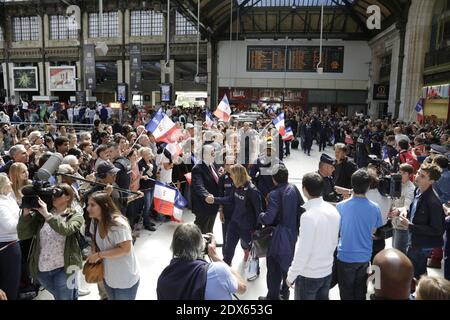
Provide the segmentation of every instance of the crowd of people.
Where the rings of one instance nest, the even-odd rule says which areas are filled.
[[[165,108],[165,115],[171,119],[181,133],[176,143],[180,151],[174,153],[167,143],[158,141],[146,127],[156,111],[134,108],[113,116],[106,106],[98,106],[99,110],[78,106],[65,108],[55,104],[51,110],[5,108],[1,111],[0,158],[0,298],[17,299],[25,288],[33,285],[42,286],[58,300],[76,299],[86,291],[80,285],[82,264],[104,262],[104,278],[97,286],[102,300],[135,299],[140,283],[140,266],[133,247],[142,225],[147,231],[155,232],[158,224],[170,221],[171,217],[158,213],[153,203],[155,184],[160,183],[176,188],[187,199],[187,206],[195,216],[195,224],[179,224],[173,236],[172,246],[173,259],[157,281],[157,299],[230,299],[246,291],[246,283],[259,277],[259,260],[253,249],[253,233],[263,226],[273,226],[271,242],[267,252],[267,293],[261,300],[289,299],[290,288],[295,287],[295,299],[328,299],[330,289],[338,284],[341,299],[366,300],[369,265],[378,265],[382,272],[380,289],[376,288],[373,299],[408,299],[414,290],[411,286],[414,278],[418,281],[416,299],[449,299],[450,245],[444,235],[449,229],[450,174],[449,169],[450,127],[442,123],[405,123],[388,119],[375,121],[362,117],[349,118],[339,114],[314,114],[290,107],[276,111],[263,109],[256,122],[241,121],[237,117],[228,122],[206,123],[203,109]],[[304,175],[301,190],[289,182],[289,173],[283,161],[299,145],[305,154],[311,155],[315,141],[320,150],[334,150],[335,158],[325,153],[321,155],[317,172]],[[394,198],[380,190],[387,172],[401,174],[401,196]],[[244,252],[244,259],[255,268],[250,276],[242,276],[231,266],[238,243]],[[37,174],[55,153],[62,156],[62,162],[47,181],[38,181]],[[295,138],[294,142],[284,140],[271,120],[281,111],[285,114],[285,127],[291,127]],[[217,252],[213,229],[218,213],[222,222],[223,240],[222,258]],[[426,278],[427,267],[440,267],[443,258],[445,279]],[[92,131],[78,131],[71,126],[74,121],[92,124]],[[30,193],[37,192],[41,199],[36,203],[30,204]],[[385,249],[386,239],[393,235],[393,249]],[[42,199],[45,187],[52,191],[48,199]],[[87,111],[92,109],[96,115],[86,120]],[[26,121],[44,122],[28,126]],[[50,187],[38,186],[38,182],[46,182]],[[203,260],[206,253],[212,263]]]

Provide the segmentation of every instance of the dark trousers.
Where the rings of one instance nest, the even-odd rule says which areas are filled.
[[[374,257],[385,248],[385,240],[383,239],[379,239],[377,240],[373,240],[373,246],[372,253],[371,262],[373,262]]]
[[[446,218],[446,230],[444,239],[444,278],[450,281],[450,218]]]
[[[295,286],[295,300],[329,300],[329,293],[332,277],[331,273],[329,276],[322,278],[315,279],[311,278],[308,278],[300,276],[296,279]]]
[[[126,215],[130,225],[131,229],[134,230],[134,225],[138,222],[140,215],[141,215],[144,204],[144,198],[140,198],[136,200],[129,203],[126,210],[127,210]]]
[[[223,251],[224,261],[226,264],[231,265],[234,255],[236,246],[241,238],[242,239],[241,243],[246,250],[251,248],[250,242],[251,244],[251,230],[242,229],[236,221],[231,221],[228,227],[227,233],[226,244]]]
[[[286,156],[289,156],[290,155],[290,151],[291,141],[284,141],[285,147],[285,152]]]
[[[347,263],[343,262],[338,259],[337,264],[338,278],[338,282],[341,300],[366,300],[367,288],[367,282],[368,276],[367,271],[369,266],[369,262],[363,263]]]
[[[272,257],[266,257],[267,267],[267,275],[266,280],[268,289],[267,300],[280,300],[280,284],[281,286],[281,292],[284,293],[289,292],[289,288],[286,283],[287,273],[283,271],[278,261]]]
[[[21,274],[21,249],[19,243],[15,243],[0,252],[0,287],[6,294],[8,300],[16,300],[18,296]],[[9,243],[0,243],[0,249],[7,245]]]
[[[414,276],[417,280],[418,279],[423,275],[427,275],[427,260],[433,249],[415,248],[408,246],[407,253],[408,258],[410,259],[413,265],[414,269]]]
[[[325,138],[320,138],[319,141],[319,152],[323,150],[325,150],[327,142],[327,139]]]
[[[199,227],[202,233],[203,234],[212,233],[216,217],[216,213],[215,215],[196,215],[196,218],[194,223]]]
[[[227,231],[230,223],[230,219],[225,218],[223,223],[222,224],[223,241],[223,248],[225,248],[226,244]]]

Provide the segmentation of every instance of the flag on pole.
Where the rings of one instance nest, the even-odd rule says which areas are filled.
[[[423,101],[423,99],[419,99],[418,103],[417,103],[415,108],[416,114],[416,119],[419,123],[423,122],[424,118]]]
[[[206,118],[205,123],[207,127],[207,128],[211,128],[214,123],[214,120],[212,115],[209,110],[206,110]]]
[[[231,110],[227,96],[226,97],[226,93],[213,114],[222,121],[226,122],[230,122],[229,121],[231,117]]]
[[[294,140],[294,135],[292,130],[291,127],[287,127],[285,130],[285,134],[282,138],[283,141],[290,141]]]
[[[187,202],[181,194],[176,188],[170,187],[156,180],[155,185],[153,202],[155,211],[164,215],[173,217],[175,221],[181,222],[183,208],[187,206]]]
[[[157,113],[154,117],[146,127],[146,130],[152,133],[155,138],[157,142],[161,142],[172,143],[177,141],[182,134],[181,130],[177,128],[175,124],[164,112],[161,107]]]
[[[274,120],[273,118],[273,123],[281,136],[284,136],[285,134],[285,119],[284,112],[281,112]]]

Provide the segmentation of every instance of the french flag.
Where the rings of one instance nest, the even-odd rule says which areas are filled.
[[[423,99],[419,99],[418,103],[417,103],[415,108],[416,114],[416,118],[417,122],[422,123],[424,119]]]
[[[230,122],[229,121],[231,117],[231,110],[227,96],[225,94],[214,113],[215,116],[222,121],[226,122]]]
[[[187,207],[187,202],[181,194],[176,188],[170,187],[158,181],[155,182],[154,196],[154,200],[153,202],[155,211],[159,212],[158,213],[172,217],[174,221],[181,222],[182,218],[183,208]]]
[[[206,118],[205,123],[207,127],[207,128],[211,128],[214,123],[214,120],[212,115],[207,109],[206,114]]]
[[[181,130],[177,128],[175,124],[164,112],[162,108],[160,108],[155,116],[151,121],[146,127],[146,130],[152,133],[158,143],[159,142],[172,143],[177,141],[180,136],[182,136]]]
[[[294,135],[292,130],[291,127],[287,127],[285,130],[285,134],[282,138],[283,141],[290,141],[294,140]]]
[[[285,117],[284,112],[283,112],[279,114],[279,116],[274,119],[273,118],[273,123],[281,136],[283,137],[284,136],[286,131],[285,128]]]

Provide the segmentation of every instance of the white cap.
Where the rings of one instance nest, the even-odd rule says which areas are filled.
[[[194,128],[194,125],[190,123],[187,123],[185,127],[186,129],[190,129]]]

